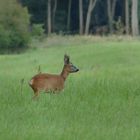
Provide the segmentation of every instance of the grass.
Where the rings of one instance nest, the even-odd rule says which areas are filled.
[[[58,40],[50,38],[49,42],[45,41],[33,43],[35,47],[36,43],[41,47],[29,49],[26,53],[18,55],[1,55],[0,58],[0,126],[0,139],[4,140],[67,140],[139,140],[140,138],[140,62],[140,43],[138,39],[121,38],[121,39],[102,38],[84,37],[70,37],[67,41],[65,36],[64,40],[59,38]],[[28,85],[28,82],[33,75],[37,73],[38,66],[41,65],[41,72],[56,73],[60,73],[63,66],[63,55],[66,53],[71,56],[71,60],[80,70],[78,73],[72,74],[67,79],[64,91],[59,94],[54,95],[52,94],[41,94],[38,101],[32,101],[33,92]],[[21,87],[20,82],[24,77],[23,92],[21,92]]]

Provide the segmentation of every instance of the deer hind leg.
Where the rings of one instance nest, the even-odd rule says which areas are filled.
[[[37,98],[39,94],[39,90],[35,89],[33,89],[34,91],[34,97],[33,95],[32,99],[36,99]]]

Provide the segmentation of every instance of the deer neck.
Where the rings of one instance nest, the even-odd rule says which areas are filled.
[[[64,66],[62,71],[60,75],[64,80],[65,81],[69,74],[69,73],[66,68],[65,66]]]

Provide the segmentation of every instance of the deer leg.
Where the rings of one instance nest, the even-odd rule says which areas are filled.
[[[36,99],[38,97],[39,93],[39,91],[38,90],[34,90],[34,97],[33,95],[32,99]]]
[[[36,99],[38,97],[39,93],[38,91],[36,92],[35,92],[33,97],[32,98],[32,99]]]

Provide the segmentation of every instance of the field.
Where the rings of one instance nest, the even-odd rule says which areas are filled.
[[[50,38],[44,41],[39,42],[34,40],[30,49],[24,53],[20,54],[6,55],[0,55],[0,140],[79,140],[140,140],[140,42],[138,39],[126,38],[114,38],[74,37],[57,37],[55,38]],[[72,63],[78,67],[81,70],[77,73],[69,75],[65,85],[65,90],[57,94],[49,94],[41,93],[38,100],[32,100],[33,92],[28,85],[28,82],[33,75],[37,73],[38,67],[40,66],[42,72],[53,73],[57,74],[61,72],[63,65],[63,58],[65,53],[70,55]],[[23,87],[21,88],[21,80],[24,79]]]

